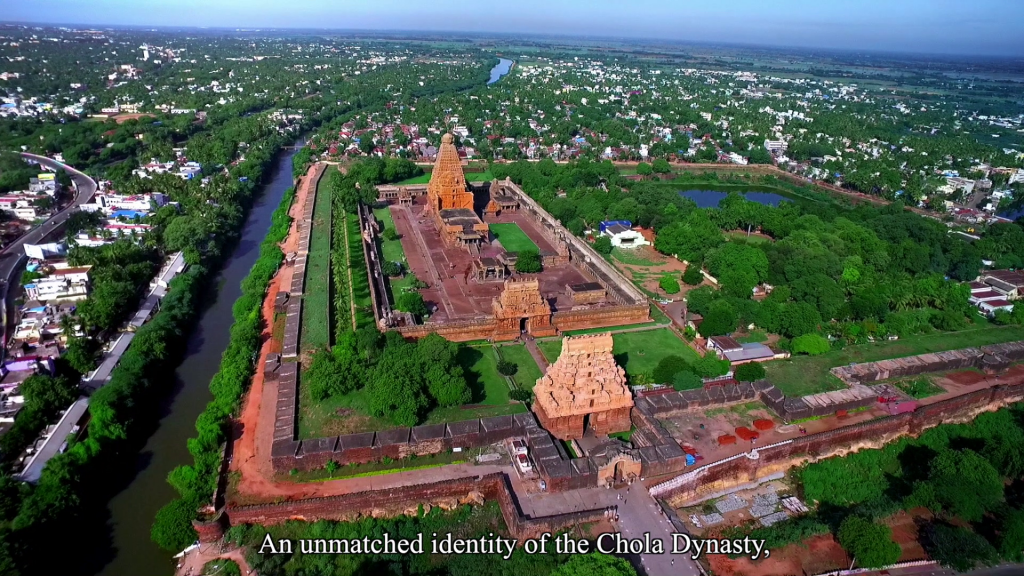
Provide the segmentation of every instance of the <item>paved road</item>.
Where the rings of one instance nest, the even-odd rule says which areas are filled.
[[[696,563],[689,554],[671,554],[673,539],[672,534],[678,532],[664,514],[659,505],[642,484],[636,482],[627,490],[622,488],[618,492],[623,496],[623,501],[619,502],[618,511],[619,518],[618,527],[623,537],[634,539],[642,539],[648,532],[652,539],[660,539],[664,543],[665,549],[663,554],[640,554],[641,567],[647,576],[701,576]]]
[[[0,256],[0,278],[8,279],[17,262],[17,256],[23,253],[23,245],[27,243],[32,244],[38,243],[53,230],[63,224],[80,205],[91,200],[97,189],[97,183],[88,176],[68,166],[44,156],[22,153],[23,158],[57,170],[63,169],[67,171],[76,185],[77,191],[74,200],[65,208],[43,223],[4,248]],[[9,258],[13,254],[16,258]]]
[[[32,244],[40,243],[46,236],[65,222],[78,206],[91,200],[97,189],[97,183],[85,174],[61,163],[46,157],[27,153],[20,153],[23,158],[57,170],[62,169],[66,170],[76,185],[76,196],[68,206],[37,227],[31,230],[4,248],[0,253],[0,302],[3,312],[2,340],[3,348],[0,353],[6,350],[6,329],[7,317],[6,313],[7,287],[14,272],[20,264],[24,256],[23,246],[27,243]]]
[[[167,292],[167,285],[180,273],[185,269],[185,263],[182,252],[174,254],[164,266],[157,278],[149,293],[137,312],[129,322],[129,330],[120,334],[109,352],[105,354],[100,364],[83,385],[88,388],[97,389],[106,384],[112,372],[129,346],[135,335],[135,331],[147,321]]]
[[[58,422],[53,432],[39,449],[32,457],[17,478],[23,481],[34,483],[39,480],[43,469],[50,459],[60,452],[64,446],[67,439],[83,416],[88,408],[89,399],[83,396],[73,403]]]

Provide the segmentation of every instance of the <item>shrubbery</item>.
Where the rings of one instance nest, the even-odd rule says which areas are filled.
[[[291,223],[288,211],[296,191],[290,188],[273,214],[270,228],[260,247],[260,255],[242,284],[242,295],[235,303],[232,310],[234,320],[229,344],[222,357],[220,369],[210,383],[213,399],[196,421],[197,436],[189,440],[189,451],[194,459],[194,464],[180,466],[172,472],[170,478],[181,496],[161,508],[154,523],[152,535],[157,544],[170,551],[180,550],[196,539],[191,523],[201,502],[209,499],[215,487],[220,460],[220,446],[226,440],[229,418],[237,411],[243,392],[248,385],[254,372],[262,327],[261,309],[263,297],[284,256],[279,246],[287,236]],[[167,311],[167,300],[178,292],[173,289],[165,299],[160,317]],[[141,329],[129,351],[138,346]],[[186,277],[198,268],[193,268],[179,278]],[[96,394],[112,389],[109,385]]]

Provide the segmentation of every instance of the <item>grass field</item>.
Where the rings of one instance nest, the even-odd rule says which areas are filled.
[[[458,362],[465,370],[467,382],[473,394],[471,401],[473,404],[502,405],[509,403],[509,388],[504,378],[497,371],[497,357],[495,351],[489,346],[482,346],[478,347],[461,347],[458,354]]]
[[[486,171],[482,172],[465,172],[465,177],[468,182],[483,182],[493,180],[494,178],[490,171]],[[424,184],[429,183],[431,175],[430,172],[399,182],[395,185],[407,185]]]
[[[947,390],[935,384],[929,377],[925,376],[912,379],[907,379],[893,383],[899,389],[916,399],[920,399],[936,395],[945,393]]]
[[[741,231],[730,231],[725,233],[726,238],[742,240],[755,244],[768,243],[770,240],[762,236],[752,235],[748,235]]]
[[[666,259],[663,258],[659,261],[654,259],[657,255],[656,253],[641,249],[631,249],[613,248],[611,255],[614,259],[624,264],[635,266],[650,267],[658,266],[665,263]]]
[[[498,223],[489,225],[490,230],[501,243],[505,250],[509,252],[518,252],[526,250],[540,250],[537,246],[516,223]]]
[[[768,379],[788,396],[801,396],[846,387],[843,383],[829,373],[830,368],[851,363],[867,362],[949,350],[993,344],[1024,339],[1024,326],[995,326],[985,322],[980,322],[970,329],[956,332],[943,332],[914,336],[894,341],[886,341],[846,347],[840,350],[833,350],[820,356],[799,356],[784,360],[771,361],[765,364]]]
[[[670,355],[678,355],[691,364],[699,358],[698,354],[673,332],[669,328],[643,331],[619,333],[613,335],[613,353],[618,364],[624,367],[628,374],[633,375],[652,371],[661,359]],[[538,346],[549,363],[554,362],[560,353],[562,345],[561,340],[537,341]]]
[[[762,331],[754,331],[747,335],[738,337],[737,336],[736,340],[741,343],[758,343],[765,342],[768,338],[766,333]]]
[[[512,378],[519,388],[527,390],[531,390],[539,378],[543,375],[539,367],[533,357],[526,348],[525,345],[506,345],[500,347],[499,350],[502,358],[508,361],[513,362],[518,365],[518,370]]]
[[[362,238],[358,218],[356,214],[346,214],[346,228],[349,238],[349,264],[352,274],[352,291],[356,312],[356,322],[358,327],[374,326],[375,321],[372,306],[371,290],[362,245]]]
[[[301,323],[300,344],[302,352],[325,347],[330,344],[331,322],[331,272],[330,268],[331,242],[332,197],[325,178],[321,180],[315,199],[305,277]]]
[[[392,240],[385,240],[378,236],[381,243],[381,252],[385,260],[398,262],[402,263],[404,270],[409,266],[400,239]],[[392,293],[392,303],[396,296],[411,286],[413,281],[413,275],[407,272],[402,278],[388,279],[388,284]],[[384,224],[384,229],[396,229],[388,206],[373,211],[375,217]]]

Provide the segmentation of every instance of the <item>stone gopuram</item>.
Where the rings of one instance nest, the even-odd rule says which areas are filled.
[[[581,438],[588,429],[597,434],[607,434],[631,430],[630,412],[633,406],[632,395],[626,384],[625,371],[616,364],[612,353],[613,339],[609,333],[564,338],[561,354],[534,387],[536,399],[533,408],[542,426],[557,438],[564,440]]]
[[[528,334],[534,337],[554,336],[558,333],[551,321],[551,307],[540,293],[539,282],[536,278],[517,279],[511,278],[504,281],[504,290],[493,300],[492,305],[495,323],[492,339],[499,341],[519,338],[523,334]]]

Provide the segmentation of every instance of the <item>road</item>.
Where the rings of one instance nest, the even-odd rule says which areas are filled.
[[[689,554],[671,554],[673,539],[672,533],[682,532],[676,529],[662,511],[661,507],[642,484],[636,483],[625,489],[617,490],[624,500],[618,505],[619,531],[624,537],[632,539],[642,539],[648,532],[652,538],[662,540],[665,547],[665,554],[640,554],[641,567],[647,576],[698,576],[702,575],[696,563]]]
[[[74,200],[65,208],[51,217],[41,225],[33,229],[4,248],[0,254],[0,278],[7,279],[16,265],[25,243],[32,244],[38,243],[53,230],[63,224],[80,205],[91,200],[97,189],[97,183],[88,176],[68,166],[44,156],[22,153],[23,158],[57,170],[63,169],[67,171],[76,185],[77,190]]]
[[[105,354],[99,366],[87,379],[82,385],[88,388],[98,389],[107,383],[112,372],[129,346],[135,335],[135,331],[147,321],[166,294],[168,284],[180,273],[186,268],[183,253],[179,252],[172,255],[159,274],[149,293],[137,312],[129,322],[129,330],[120,334],[109,352]]]
[[[27,153],[21,153],[22,158],[56,170],[65,169],[76,185],[76,196],[69,205],[38,226],[11,243],[0,251],[0,278],[3,282],[0,286],[0,302],[3,302],[3,350],[6,350],[6,332],[7,317],[6,313],[7,287],[15,270],[19,267],[24,256],[23,245],[39,243],[55,229],[62,225],[81,204],[89,202],[97,190],[97,183],[85,174],[50,158]]]

